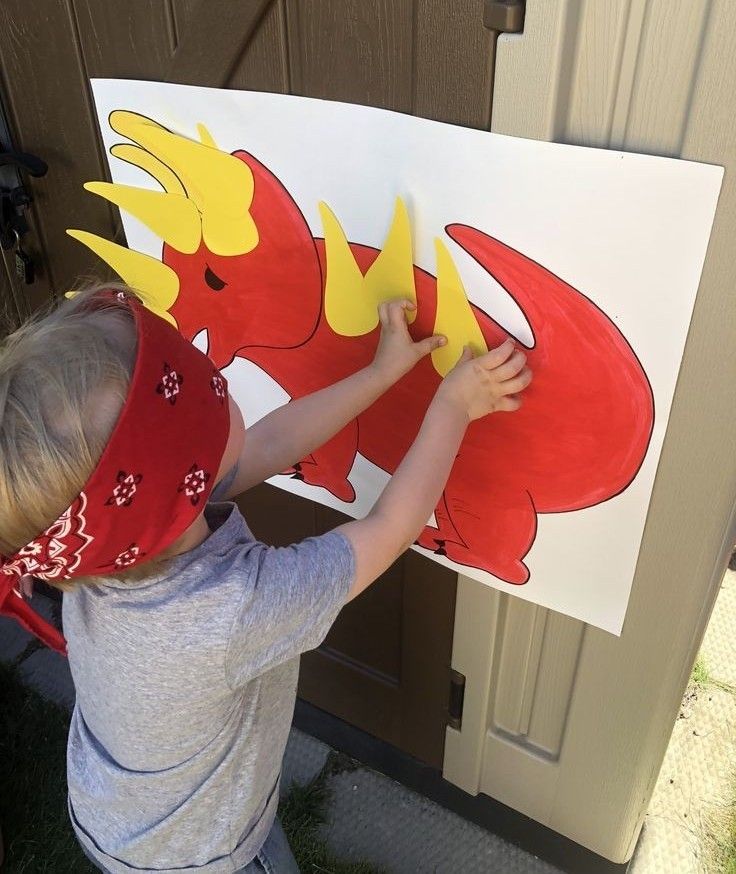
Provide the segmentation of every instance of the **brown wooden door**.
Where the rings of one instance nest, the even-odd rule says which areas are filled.
[[[315,705],[433,765],[441,768],[447,710],[456,584],[456,575],[415,553],[408,553],[396,562],[369,590],[344,608],[321,648],[302,656],[299,695]],[[256,535],[266,542],[281,545],[334,528],[348,518],[338,512],[264,484],[243,495],[238,502]]]
[[[32,231],[25,245],[37,261],[38,277],[33,286],[14,288],[31,309],[70,287],[78,276],[105,273],[87,250],[65,235],[66,227],[80,227],[107,237],[122,238],[119,219],[107,203],[82,191],[85,180],[109,178],[87,83],[90,77],[136,78],[291,93],[363,103],[482,128],[489,127],[495,34],[482,26],[483,0],[236,0],[52,0],[30,4],[23,0],[4,0],[0,6],[2,93],[16,146],[45,158],[51,168],[45,178],[29,182],[35,201],[30,216]],[[303,659],[300,692],[307,700],[437,767],[441,768],[452,640],[456,576],[412,552],[396,563],[372,589],[344,610],[323,646]],[[253,529],[268,542],[289,542],[336,525],[342,518],[337,513],[264,485],[241,500]]]

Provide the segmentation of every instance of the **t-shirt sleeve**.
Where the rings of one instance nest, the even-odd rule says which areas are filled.
[[[352,546],[342,532],[332,531],[320,536],[309,538],[291,546],[278,548],[257,544],[257,567],[234,618],[226,663],[228,680],[233,687],[246,683],[264,672],[317,646],[323,641],[344,603],[354,577],[355,561]]]
[[[227,495],[234,481],[238,471],[238,466],[236,463],[224,476],[220,482],[216,484],[211,493],[209,499],[210,502],[217,502],[227,500]]]

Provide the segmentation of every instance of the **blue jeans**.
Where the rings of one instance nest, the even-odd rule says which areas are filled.
[[[252,861],[243,868],[239,869],[235,874],[300,874],[300,872],[280,823],[277,817],[263,845]],[[93,864],[106,874],[105,870],[82,847],[82,851]]]
[[[269,834],[261,849],[247,866],[239,870],[236,874],[300,874],[299,869],[290,848],[285,834],[277,817]]]

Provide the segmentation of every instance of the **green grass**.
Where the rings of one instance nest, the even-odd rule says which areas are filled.
[[[693,667],[691,675],[691,682],[700,687],[705,687],[712,681],[703,655],[699,655]]]
[[[732,792],[732,799],[723,809],[706,827],[708,853],[707,858],[708,870],[716,874],[736,874],[736,784]],[[710,687],[718,688],[730,694],[736,694],[736,689],[729,684],[719,680],[712,675],[704,658],[701,653],[695,662],[691,675],[691,683],[698,693]]]
[[[3,831],[6,859],[3,871],[9,874],[67,874],[82,874],[95,870],[83,855],[77,844],[69,824],[66,803],[65,757],[69,715],[62,709],[22,686],[13,667],[0,663],[0,822]]]
[[[711,823],[708,830],[709,842],[709,860],[710,866],[708,870],[722,874],[736,874],[736,790],[734,790],[734,797],[717,822]]]
[[[715,687],[731,694],[736,694],[736,689],[735,687],[712,676],[703,655],[699,655],[693,667],[691,674],[691,683],[700,689],[706,688],[709,686]]]
[[[329,799],[328,781],[330,776],[355,767],[353,761],[347,757],[333,752],[319,774],[307,785],[292,784],[289,791],[282,800],[279,809],[279,816],[302,874],[383,874],[382,870],[364,862],[352,863],[340,861],[331,853],[319,834],[321,825],[325,822],[325,813]]]
[[[79,849],[68,819],[66,801],[65,756],[69,717],[64,709],[43,699],[40,695],[22,685],[13,667],[0,663],[0,818],[5,844],[5,864],[2,868],[3,874],[84,874],[96,871]],[[344,768],[344,759],[332,755],[320,774],[308,786],[293,785],[280,804],[279,815],[302,874],[381,874],[380,870],[365,863],[343,863],[332,855],[319,835],[320,826],[324,823],[329,796],[328,781],[330,775]]]

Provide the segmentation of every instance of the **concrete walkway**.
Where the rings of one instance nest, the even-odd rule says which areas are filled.
[[[686,695],[650,808],[642,838],[630,870],[632,874],[700,874],[717,870],[709,861],[719,812],[731,797],[732,776],[736,762],[732,734],[736,726],[736,697],[723,686],[736,686],[736,573],[728,572],[703,647],[703,654],[710,681]],[[331,803],[324,836],[335,855],[346,860],[371,862],[391,874],[554,874],[557,869],[380,774],[359,766],[330,775]],[[13,623],[0,617],[0,660],[20,660],[21,677],[45,696],[70,709],[74,700],[74,691],[66,660],[45,649],[35,648],[30,638]],[[323,769],[331,749],[319,741],[293,728],[285,756],[282,790],[287,792],[292,782],[307,783]],[[36,595],[32,605],[48,616],[52,604]]]
[[[643,830],[630,870],[632,874],[720,874],[723,870],[717,857],[717,843],[725,837],[725,826],[729,814],[733,814],[736,794],[736,623],[736,572],[727,570],[701,649],[699,659],[701,683],[691,683],[685,696],[656,785]]]

